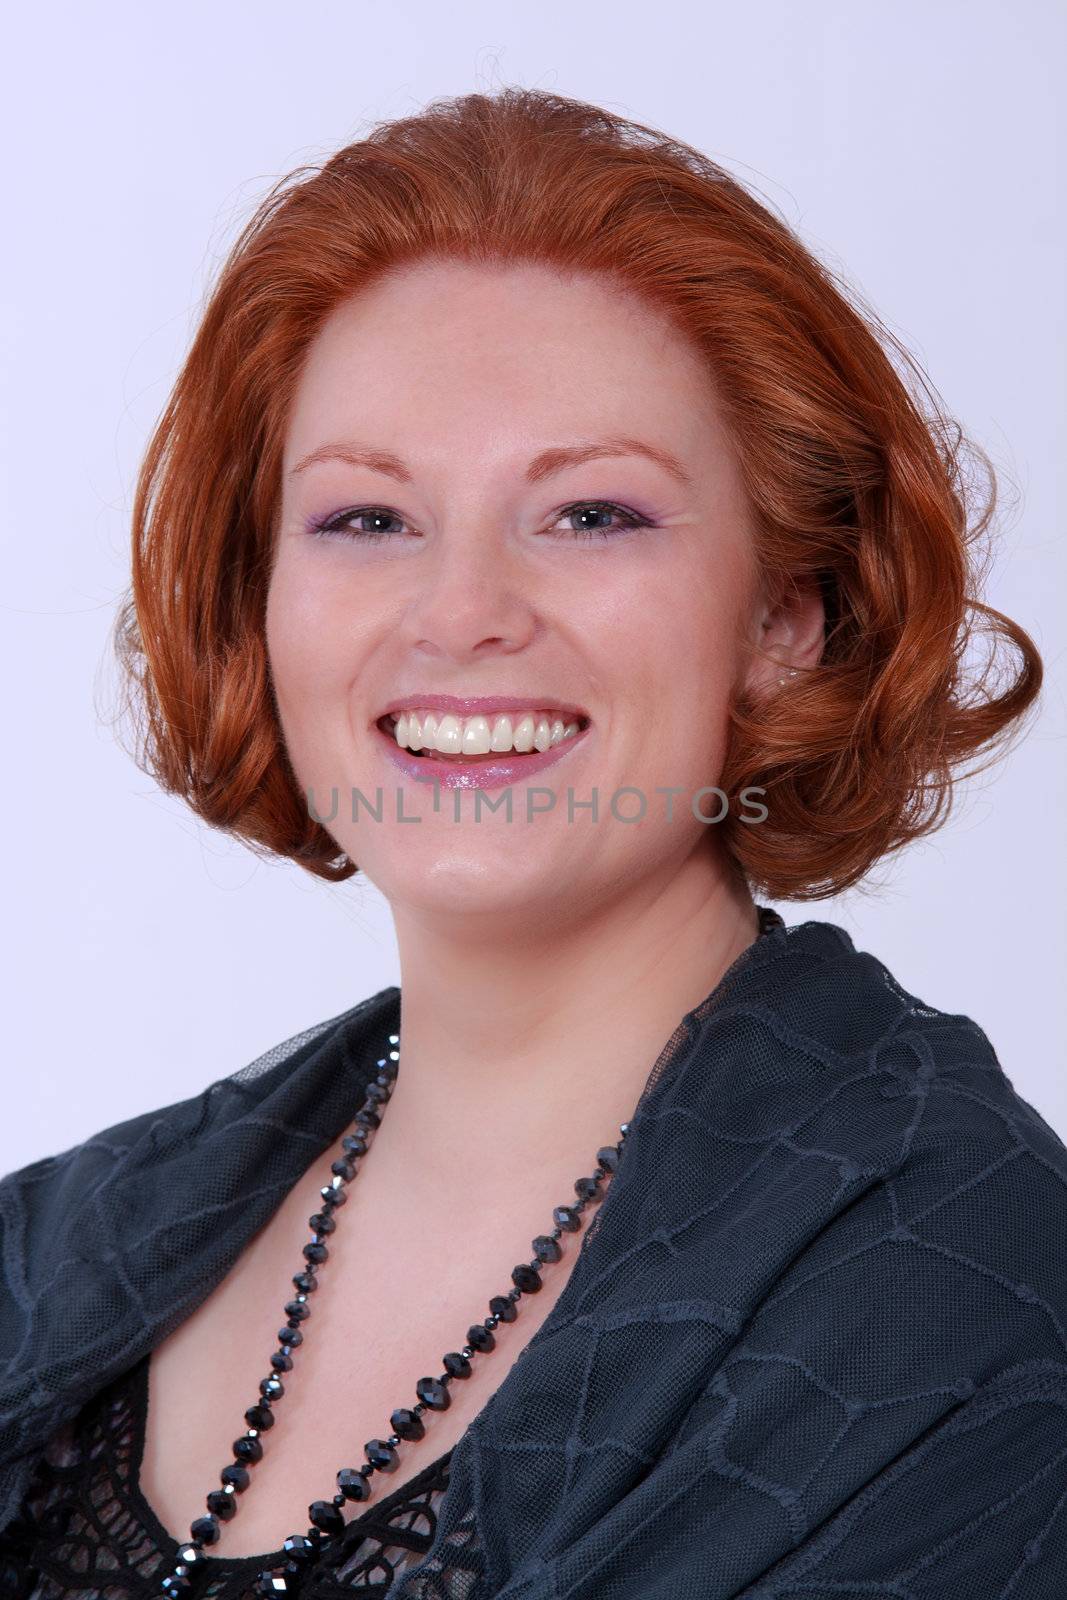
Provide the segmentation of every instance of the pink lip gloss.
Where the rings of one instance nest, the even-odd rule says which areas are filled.
[[[568,739],[542,752],[504,753],[493,759],[484,757],[468,760],[458,757],[417,756],[397,744],[394,736],[385,734],[376,724],[374,732],[383,743],[386,758],[404,774],[417,781],[428,783],[437,782],[444,788],[487,789],[509,786],[531,780],[566,755],[583,740],[589,729],[589,725]]]

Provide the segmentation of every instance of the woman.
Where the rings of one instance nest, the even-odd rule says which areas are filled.
[[[278,186],[233,248],[144,462],[134,514],[133,587],[117,640],[145,714],[142,762],[207,820],[334,883],[362,870],[390,900],[403,979],[192,1099],[113,1129],[0,1184],[8,1243],[0,1525],[10,1587],[33,1600],[126,1594],[672,1597],[857,1593],[1063,1595],[1067,1581],[1067,1150],[1008,1080],[976,1023],[922,1004],[829,922],[784,923],[752,897],[826,897],[941,820],[959,764],[996,750],[1036,700],[1041,663],[1026,633],[976,598],[969,544],[989,519],[970,505],[958,438],[896,370],[876,329],[786,229],[719,168],[664,136],[554,95],[514,90],[431,105]],[[1003,663],[999,678],[967,678],[964,647],[980,628]]]

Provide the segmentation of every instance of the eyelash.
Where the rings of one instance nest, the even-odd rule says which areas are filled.
[[[616,503],[598,500],[574,502],[562,508],[556,513],[555,520],[576,512],[589,510],[614,513],[626,519],[622,527],[606,530],[602,528],[569,530],[574,537],[581,540],[609,540],[638,528],[650,528],[656,526],[650,520]],[[344,533],[345,524],[363,516],[380,516],[396,518],[397,514],[388,508],[371,505],[345,511],[313,525],[311,531],[315,536],[348,538],[354,542],[378,540],[393,537],[391,533],[359,531]]]

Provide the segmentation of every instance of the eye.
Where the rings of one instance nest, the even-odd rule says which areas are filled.
[[[311,530],[314,535],[321,537],[339,537],[362,541],[368,541],[391,537],[397,530],[382,525],[403,522],[394,512],[382,507],[366,507],[341,511],[323,522],[314,524]],[[358,526],[364,522],[371,526]]]
[[[581,539],[610,539],[636,528],[654,526],[647,519],[628,509],[610,502],[592,501],[572,503],[557,513],[557,521],[564,518],[577,518],[591,519],[578,526],[573,525],[566,531]],[[604,520],[612,517],[621,518],[621,525],[616,527],[606,526]]]

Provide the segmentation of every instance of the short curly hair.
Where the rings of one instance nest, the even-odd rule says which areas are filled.
[[[769,694],[735,696],[721,788],[731,797],[761,785],[769,816],[755,827],[731,804],[719,835],[733,869],[770,898],[817,900],[857,882],[882,858],[945,820],[959,766],[980,752],[996,756],[1037,698],[1043,669],[1034,643],[1016,623],[979,600],[976,543],[991,521],[997,486],[989,460],[948,418],[914,359],[795,234],[720,166],[684,143],[598,107],[546,92],[512,88],[435,101],[418,114],[383,123],[318,166],[300,167],[275,184],[238,237],[212,287],[192,345],[141,463],[133,512],[132,582],[117,616],[113,640],[137,724],[137,763],[209,823],[333,882],[359,870],[305,804],[285,749],[267,663],[265,611],[286,417],[306,350],[328,313],[391,268],[422,259],[535,262],[612,275],[668,314],[706,360],[751,505],[759,564],[768,577],[818,582],[828,619],[821,661]],[[967,462],[980,462],[989,490],[976,512]],[[987,648],[980,669],[967,659],[978,635]]]

